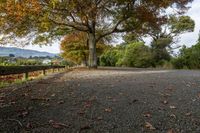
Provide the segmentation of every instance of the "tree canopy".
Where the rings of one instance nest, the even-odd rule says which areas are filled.
[[[141,34],[145,34],[147,28],[152,26],[156,27],[163,23],[166,19],[166,14],[162,13],[169,7],[175,8],[179,11],[183,11],[186,9],[186,5],[193,0],[128,0],[2,0],[0,3],[1,33],[9,35],[5,37],[14,37],[35,36],[39,37],[39,40],[45,40],[49,38],[59,37],[65,35],[68,31],[72,29],[77,31],[81,31],[87,33],[88,42],[89,46],[89,64],[92,68],[97,66],[96,43],[103,38],[109,35],[114,33],[129,32],[133,32]]]

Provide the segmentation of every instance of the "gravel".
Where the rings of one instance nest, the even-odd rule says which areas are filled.
[[[0,132],[50,132],[54,133],[58,132],[75,133],[79,132],[88,133],[130,133],[150,133],[200,133],[200,71],[180,70],[164,70],[108,68],[101,68],[97,70],[78,69],[69,72],[55,75],[55,76],[34,82],[27,83],[19,86],[4,88],[0,90]]]

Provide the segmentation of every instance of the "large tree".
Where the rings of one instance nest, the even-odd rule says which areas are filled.
[[[87,33],[87,37],[89,42],[89,63],[90,67],[97,67],[96,43],[103,38],[110,34],[123,32],[130,31],[139,33],[143,33],[143,28],[149,26],[155,26],[160,24],[158,22],[164,21],[165,15],[163,11],[169,7],[176,8],[180,10],[186,9],[185,5],[193,0],[2,0],[0,3],[0,14],[2,22],[6,23],[1,24],[6,30],[2,34],[9,34],[9,36],[20,36],[30,35],[30,33],[37,33],[42,41],[46,38],[68,34],[64,31],[66,31],[70,28]]]
[[[81,63],[86,66],[88,66],[88,52],[89,54],[88,45],[87,34],[86,34],[83,32],[73,32],[65,36],[61,43],[60,50],[61,48],[61,56],[68,61],[70,61],[76,64],[78,64],[80,65]],[[109,45],[106,45],[104,41],[105,40],[102,40],[98,42],[96,46],[97,52],[97,56],[100,56],[108,47],[109,49]]]

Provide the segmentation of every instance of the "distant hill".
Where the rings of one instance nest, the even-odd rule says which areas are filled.
[[[54,57],[57,55],[55,54],[54,54],[46,52],[40,52],[35,50],[31,50],[23,49],[12,47],[0,47],[0,57],[3,56],[9,56],[9,54],[14,54],[16,58],[17,57],[23,57],[27,58],[31,56],[33,57],[37,56],[39,57],[43,57],[47,56]]]

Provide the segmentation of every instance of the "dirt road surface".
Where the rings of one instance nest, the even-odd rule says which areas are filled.
[[[153,70],[131,69],[114,69],[102,68],[97,70],[93,70],[79,69],[72,71],[55,75],[45,79],[33,82],[28,82],[18,86],[12,86],[0,89],[0,132],[16,133],[19,132],[54,133],[109,133],[195,133],[200,133],[200,71],[178,70]]]

